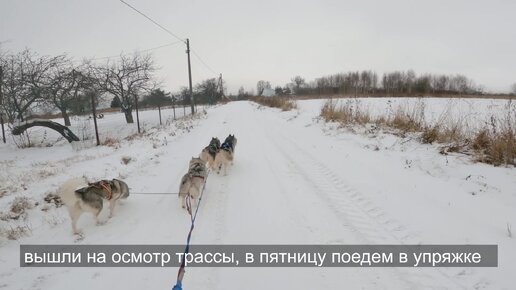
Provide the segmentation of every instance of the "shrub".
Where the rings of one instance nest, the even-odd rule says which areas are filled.
[[[439,130],[437,126],[432,126],[434,127],[426,127],[421,136],[421,142],[424,144],[431,144],[436,141],[437,141],[439,134]]]
[[[355,101],[349,100],[337,107],[337,101],[329,100],[322,106],[320,116],[324,118],[326,122],[327,121],[339,122],[343,124],[359,124],[363,125],[371,122],[371,117],[368,111],[362,107],[359,101],[353,100]]]
[[[473,140],[472,144],[472,148],[476,151],[484,153],[489,147],[492,141],[490,136],[488,130],[485,129],[478,132]]]
[[[272,97],[267,97],[260,96],[252,98],[253,101],[261,105],[280,109],[283,111],[289,111],[297,108],[297,105],[295,101],[287,97],[282,97],[278,96]]]

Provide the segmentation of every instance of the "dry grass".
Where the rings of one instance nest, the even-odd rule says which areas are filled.
[[[285,97],[281,97],[277,96],[273,97],[265,97],[260,96],[252,98],[252,102],[253,101],[261,105],[280,109],[283,111],[289,111],[297,108],[297,103],[293,100],[291,98]]]
[[[419,109],[408,110],[400,105],[392,116],[388,116],[387,120],[386,125],[392,128],[397,129],[404,133],[411,132],[415,132],[422,131],[423,125],[423,118],[421,113],[417,110]]]
[[[31,209],[34,205],[27,197],[16,197],[12,203],[11,202],[11,206],[10,211],[15,214],[20,215],[26,212],[27,209]]]
[[[125,165],[126,165],[131,162],[132,158],[128,156],[124,156],[121,158],[121,162]]]
[[[136,132],[124,138],[124,140],[131,141],[141,138],[143,135],[144,137],[143,131],[142,133],[138,133]]]
[[[22,237],[30,235],[30,234],[32,231],[28,225],[18,226],[20,225],[16,226],[10,226],[9,229],[5,230],[5,236],[10,240],[17,240],[21,238]]]
[[[476,133],[471,144],[471,149],[475,152],[478,161],[492,164],[496,166],[505,165],[516,165],[516,103],[511,102],[509,101],[506,106],[506,113],[504,117],[499,119],[492,117],[489,127],[483,129]]]
[[[431,144],[437,141],[439,136],[439,129],[437,126],[433,126],[431,127],[426,127],[423,132],[421,136],[421,142],[424,144]]]
[[[106,137],[101,144],[107,146],[115,148],[119,148],[120,145],[118,140],[115,139],[110,137]]]
[[[64,204],[61,198],[58,194],[53,193],[49,193],[44,197],[44,201],[49,204],[53,204],[58,208],[62,206]]]
[[[362,107],[359,101],[348,100],[343,104],[338,105],[336,101],[330,100],[325,103],[321,109],[320,115],[327,121],[339,122],[344,125],[354,124],[358,124],[363,125],[371,122],[372,119],[368,110]]]
[[[477,160],[483,162],[492,164],[496,166],[512,164],[512,165],[516,165],[516,131],[507,129],[497,133],[495,133],[483,130],[478,133],[473,140],[471,148],[475,151]]]
[[[373,117],[369,114],[369,110],[362,108],[358,100],[348,100],[341,104],[331,99],[324,103],[321,109],[320,115],[326,122],[337,122],[343,125],[363,125],[373,123],[379,127],[395,129],[394,134],[399,134],[403,136],[407,133],[420,133],[420,142],[426,144],[438,143],[444,145],[441,149],[440,153],[459,152],[475,155],[476,161],[492,164],[496,166],[505,165],[516,165],[516,104],[508,100],[505,117],[499,118],[492,117],[490,126],[475,133],[468,130],[466,122],[460,117],[451,118],[451,108],[447,109],[435,124],[427,125],[425,118],[425,103],[421,100],[411,107],[400,106],[385,114]]]

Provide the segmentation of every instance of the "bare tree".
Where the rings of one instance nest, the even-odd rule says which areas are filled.
[[[291,79],[291,80],[294,86],[294,92],[297,94],[299,94],[302,87],[306,85],[305,79],[300,76],[296,76]]]
[[[152,79],[155,69],[153,61],[150,55],[143,55],[137,53],[130,55],[121,55],[119,59],[115,62],[108,61],[104,66],[93,67],[95,74],[95,79],[101,90],[119,98],[121,102],[121,110],[124,112],[127,123],[133,123],[132,111],[135,97],[146,91],[150,91],[153,87]]]
[[[3,66],[2,73],[3,77],[2,86],[2,101],[0,104],[7,117],[9,122],[13,123],[19,113],[18,109],[22,100],[22,95],[26,93],[27,88],[23,79],[21,60],[21,54],[16,55],[7,55],[3,61],[2,68]]]
[[[4,62],[3,77],[4,81],[2,86],[3,94],[2,107],[8,118],[9,122],[13,123],[15,119],[19,119],[20,121],[24,121],[24,114],[35,104],[43,99],[43,95],[45,91],[45,79],[49,70],[56,64],[56,58],[44,56],[40,57],[28,50],[25,50],[15,55],[8,55]]]
[[[267,81],[261,80],[257,82],[257,93],[260,97],[261,96],[264,90],[267,89],[271,89],[271,85],[269,81]]]
[[[516,83],[513,83],[511,87],[511,93],[516,96]]]
[[[46,82],[45,95],[45,99],[46,101],[59,109],[64,120],[65,126],[71,126],[70,121],[69,112],[75,103],[79,98],[86,81],[85,77],[79,69],[79,68],[73,65],[72,61],[63,55],[56,58],[55,64],[49,71]]]

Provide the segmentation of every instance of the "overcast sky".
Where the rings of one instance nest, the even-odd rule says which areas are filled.
[[[491,91],[507,92],[516,79],[516,0],[446,0],[411,0],[370,1],[366,0],[320,0],[316,1],[298,0],[222,0],[214,1],[182,0],[125,0],[182,38],[190,38],[192,47],[212,70],[223,75],[230,92],[236,92],[241,85],[248,89],[254,89],[258,80],[269,80],[273,86],[286,84],[294,75],[300,75],[309,80],[325,75],[352,70],[372,69],[378,72],[413,69],[418,73],[424,72],[453,74],[461,72]],[[27,47],[41,54],[52,55],[66,53],[76,58],[108,56],[156,47],[177,41],[117,0],[0,0],[0,41],[4,41],[2,49],[16,52]],[[182,43],[152,51],[156,61],[161,68],[158,74],[167,90],[175,91],[188,84],[185,48]],[[193,83],[215,75],[192,55]]]

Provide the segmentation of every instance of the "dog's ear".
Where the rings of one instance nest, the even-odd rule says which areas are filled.
[[[121,185],[120,183],[121,181],[117,179],[112,179],[112,182],[116,189],[116,192],[121,193]]]

